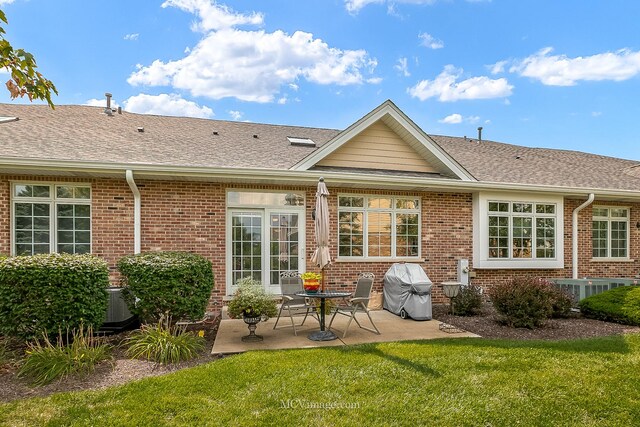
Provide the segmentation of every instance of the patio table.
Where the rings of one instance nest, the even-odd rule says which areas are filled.
[[[325,330],[325,300],[335,298],[345,298],[351,296],[351,292],[328,291],[312,293],[299,292],[294,295],[320,299],[320,331],[311,332],[308,336],[309,339],[315,341],[328,341],[337,339],[337,336],[331,331]]]

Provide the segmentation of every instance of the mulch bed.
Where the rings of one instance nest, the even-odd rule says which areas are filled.
[[[205,330],[206,347],[200,357],[174,366],[164,366],[145,361],[126,359],[123,348],[116,348],[114,352],[114,361],[97,367],[93,373],[83,377],[72,377],[41,387],[32,387],[26,380],[15,377],[16,368],[12,366],[0,367],[0,402],[4,402],[62,392],[101,389],[143,378],[161,375],[181,369],[206,363],[219,358],[210,354],[218,330],[220,316],[211,322],[193,327],[194,330]],[[629,333],[640,333],[640,328],[583,318],[579,315],[566,319],[555,319],[547,321],[544,327],[533,330],[507,327],[495,322],[495,311],[488,305],[483,307],[482,315],[467,317],[448,315],[448,306],[433,306],[434,319],[487,338],[526,340],[557,340],[596,337]],[[126,337],[126,333],[112,337],[112,343],[117,344]]]
[[[40,397],[60,392],[102,389],[139,379],[166,374],[178,370],[203,364],[221,358],[210,353],[214,343],[220,321],[220,316],[208,322],[190,327],[189,330],[204,330],[206,343],[204,350],[199,357],[179,364],[166,366],[143,360],[134,360],[126,358],[124,348],[116,347],[113,352],[114,360],[110,363],[104,363],[99,366],[90,375],[69,377],[41,387],[32,387],[28,380],[16,377],[16,368],[12,366],[0,367],[0,402],[8,402],[14,400],[40,396]],[[116,346],[131,332],[126,332],[109,337],[110,343]]]
[[[514,328],[502,325],[496,321],[496,313],[491,305],[483,305],[482,314],[475,316],[456,316],[449,314],[449,305],[433,306],[433,318],[445,323],[478,335],[484,338],[527,340],[557,340],[587,338],[640,332],[640,328],[585,318],[578,313],[569,318],[563,319],[549,319],[541,329]]]

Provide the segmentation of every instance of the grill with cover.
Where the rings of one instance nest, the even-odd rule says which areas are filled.
[[[432,316],[432,303],[431,294],[432,282],[424,271],[421,266],[417,264],[399,263],[394,263],[386,273],[384,277],[384,286],[383,290],[384,298],[383,308],[403,318],[410,317],[415,320],[431,320]]]

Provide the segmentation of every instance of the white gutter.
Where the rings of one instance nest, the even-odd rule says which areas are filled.
[[[581,205],[574,209],[573,213],[572,224],[572,267],[573,279],[578,279],[578,215],[581,210],[588,206],[594,201],[595,195],[594,193],[590,193],[587,200]]]
[[[137,254],[141,252],[141,198],[139,190],[134,180],[133,174],[132,170],[128,169],[125,173],[126,179],[132,192],[134,196],[134,253]]]
[[[620,190],[612,189],[514,183],[466,181],[442,178],[411,177],[394,175],[363,175],[355,173],[328,171],[321,171],[323,176],[334,183],[356,186],[374,185],[382,189],[438,189],[454,191],[523,191],[559,193],[566,197],[586,196],[597,191],[599,198],[625,198],[636,199],[640,198],[640,190]],[[135,164],[136,176],[148,179],[174,179],[178,177],[208,179],[217,179],[227,181],[261,181],[273,184],[299,185],[307,183],[317,184],[318,170],[310,170],[300,171],[263,168],[234,168],[140,164]],[[81,172],[92,174],[119,175],[124,171],[131,169],[133,165],[129,163],[114,163],[65,160],[51,160],[16,158],[0,158],[0,171],[4,168],[19,167],[26,173],[29,168],[45,171]]]

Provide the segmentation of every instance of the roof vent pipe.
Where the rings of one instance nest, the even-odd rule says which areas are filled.
[[[105,92],[106,102],[106,107],[104,111],[107,115],[111,116],[113,112],[112,113],[111,106],[111,100],[112,94],[107,92],[106,94]]]
[[[581,205],[574,209],[573,213],[572,224],[572,275],[573,279],[578,279],[578,213],[583,209],[588,206],[594,201],[595,197],[595,193],[590,193],[587,200]]]
[[[483,127],[479,127],[477,128],[478,132],[478,143],[481,143],[482,141],[482,133]]]

